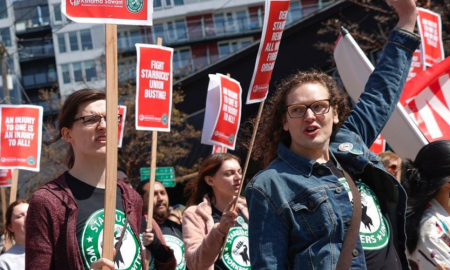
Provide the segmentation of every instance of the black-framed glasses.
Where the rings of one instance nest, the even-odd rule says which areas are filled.
[[[322,100],[319,100],[312,103],[308,105],[297,104],[293,104],[285,107],[288,114],[291,118],[301,118],[305,116],[307,110],[310,109],[316,115],[322,115],[328,113],[330,109],[330,99],[326,99]]]
[[[93,126],[99,124],[100,124],[101,120],[104,119],[106,123],[106,115],[85,115],[87,116],[82,116],[78,118],[73,119],[73,123],[74,122],[82,120],[85,126]],[[122,116],[121,114],[118,114],[118,124],[120,124]]]

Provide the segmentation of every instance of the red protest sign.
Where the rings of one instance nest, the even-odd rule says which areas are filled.
[[[10,169],[0,169],[0,187],[10,187],[12,182],[12,170]]]
[[[170,131],[170,125],[172,102],[172,63],[173,49],[161,46],[141,44],[136,44],[137,52],[137,73],[136,110],[136,130]]]
[[[378,155],[379,154],[385,151],[386,143],[385,139],[381,136],[383,135],[379,135],[375,141],[370,148],[371,151]]]
[[[153,0],[62,0],[61,7],[62,12],[73,21],[81,23],[92,23],[113,24],[136,25],[152,25]]]
[[[246,104],[256,103],[266,99],[269,88],[269,84],[279,48],[283,31],[285,26],[288,11],[290,3],[290,1],[282,0],[266,0],[266,9],[264,22],[265,22],[261,38],[261,41],[252,80],[249,89]]]
[[[118,108],[118,114],[122,115],[121,120],[118,127],[118,148],[121,148],[124,134],[125,123],[126,119],[126,115],[127,107],[123,105],[119,105]]]
[[[446,59],[422,72],[406,83],[404,88],[406,92],[402,96],[400,102],[405,105],[405,109],[424,135],[428,141],[432,141],[446,139],[450,139],[450,57]]]
[[[425,65],[431,66],[441,61],[445,58],[442,40],[442,27],[440,14],[431,11],[426,9],[421,8],[417,8],[418,12],[418,17],[417,21],[420,35],[421,35],[422,43],[421,50]]]
[[[212,154],[221,153],[225,153],[227,152],[227,148],[221,146],[215,145],[213,145]]]
[[[4,169],[13,168],[35,171],[39,171],[41,149],[42,125],[43,110],[41,106],[23,105],[0,105],[0,135],[1,133],[0,142],[1,147],[0,154],[0,168]]]
[[[425,66],[423,62],[423,59],[419,50],[416,50],[413,54],[412,62],[411,65],[410,70],[408,75],[407,80],[408,81],[413,78],[418,74],[424,70],[425,70]]]
[[[209,74],[210,82],[208,87],[207,102],[205,110],[205,118],[204,122],[201,142],[205,144],[222,146],[234,150],[239,126],[240,125],[241,107],[241,93],[242,91],[239,82],[221,74],[213,75]]]

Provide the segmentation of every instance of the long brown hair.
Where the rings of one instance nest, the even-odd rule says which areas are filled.
[[[189,196],[187,203],[187,207],[201,203],[203,201],[203,197],[207,194],[209,197],[212,203],[216,200],[211,186],[206,183],[205,178],[207,176],[211,176],[215,175],[222,165],[224,161],[234,159],[240,163],[240,159],[236,156],[228,153],[217,153],[209,156],[203,161],[200,167],[198,174],[196,178],[188,182],[185,188],[185,196]]]
[[[14,233],[9,230],[8,228],[12,223],[12,216],[14,209],[17,205],[25,203],[25,204],[29,204],[28,203],[25,199],[17,199],[17,200],[10,204],[7,209],[5,214],[6,220],[4,234],[5,232],[5,237],[9,239],[11,243],[14,239]]]
[[[291,137],[289,132],[283,129],[283,122],[286,112],[286,99],[291,90],[307,83],[316,83],[322,85],[328,90],[329,94],[330,104],[338,112],[339,123],[333,126],[334,131],[338,129],[343,123],[349,114],[351,109],[348,102],[346,93],[340,90],[332,77],[322,72],[315,70],[305,72],[301,71],[291,75],[279,84],[274,94],[267,102],[261,117],[258,134],[253,151],[253,158],[262,158],[264,167],[269,165],[277,156],[278,143],[282,142],[289,146],[291,142]]]
[[[57,125],[56,132],[54,128],[53,128],[55,135],[51,141],[51,142],[55,142],[62,138],[61,130],[65,127],[70,128],[73,126],[73,120],[78,112],[79,105],[85,102],[91,101],[104,100],[106,99],[106,94],[100,90],[88,88],[73,92],[70,96],[68,96],[63,105],[57,118]],[[70,145],[66,155],[66,165],[70,170],[73,166],[75,161],[75,157],[73,149],[71,145]]]

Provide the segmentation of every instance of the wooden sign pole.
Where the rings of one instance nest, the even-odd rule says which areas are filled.
[[[105,24],[106,77],[106,105],[107,125],[106,171],[105,196],[104,219],[103,244],[102,251],[102,257],[112,261],[114,257],[114,233],[115,217],[116,203],[117,181],[117,143],[118,125],[117,121],[118,109],[118,96],[117,57],[117,25]],[[106,266],[102,269],[109,270]]]
[[[148,229],[152,229],[153,208],[154,194],[155,177],[156,171],[156,165],[157,143],[157,131],[153,131],[152,134],[152,138],[151,159],[151,164],[150,169],[151,167],[150,176],[149,195],[148,216],[147,227]],[[157,44],[158,46],[162,46],[162,38],[158,37],[157,40]]]
[[[10,194],[10,204],[17,200],[17,196],[18,178],[19,174],[19,170],[17,169],[13,169],[12,172],[12,180]]]
[[[2,209],[3,217],[3,224],[6,224],[6,212],[7,208],[6,203],[6,192],[5,188],[1,187],[3,188],[0,188],[1,196]]]
[[[260,104],[255,125],[252,136],[244,167],[243,171],[242,178],[237,196],[239,197],[242,191],[243,186],[249,162],[253,148],[254,143],[255,141],[258,128],[262,113],[265,101],[264,99]],[[225,238],[219,258],[221,258],[225,249],[224,249],[226,242],[226,238]],[[237,202],[239,200],[236,199],[234,204],[232,208],[234,212],[236,210]],[[228,236],[228,231],[227,234]]]

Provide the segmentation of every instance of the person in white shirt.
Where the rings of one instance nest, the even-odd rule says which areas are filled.
[[[410,160],[405,161],[405,170],[402,177],[402,184],[404,184],[408,193],[408,202],[406,226],[407,242],[407,253],[410,265],[412,270],[418,269],[423,270],[449,269],[450,263],[450,140],[434,141],[423,147],[419,152],[414,162]]]

